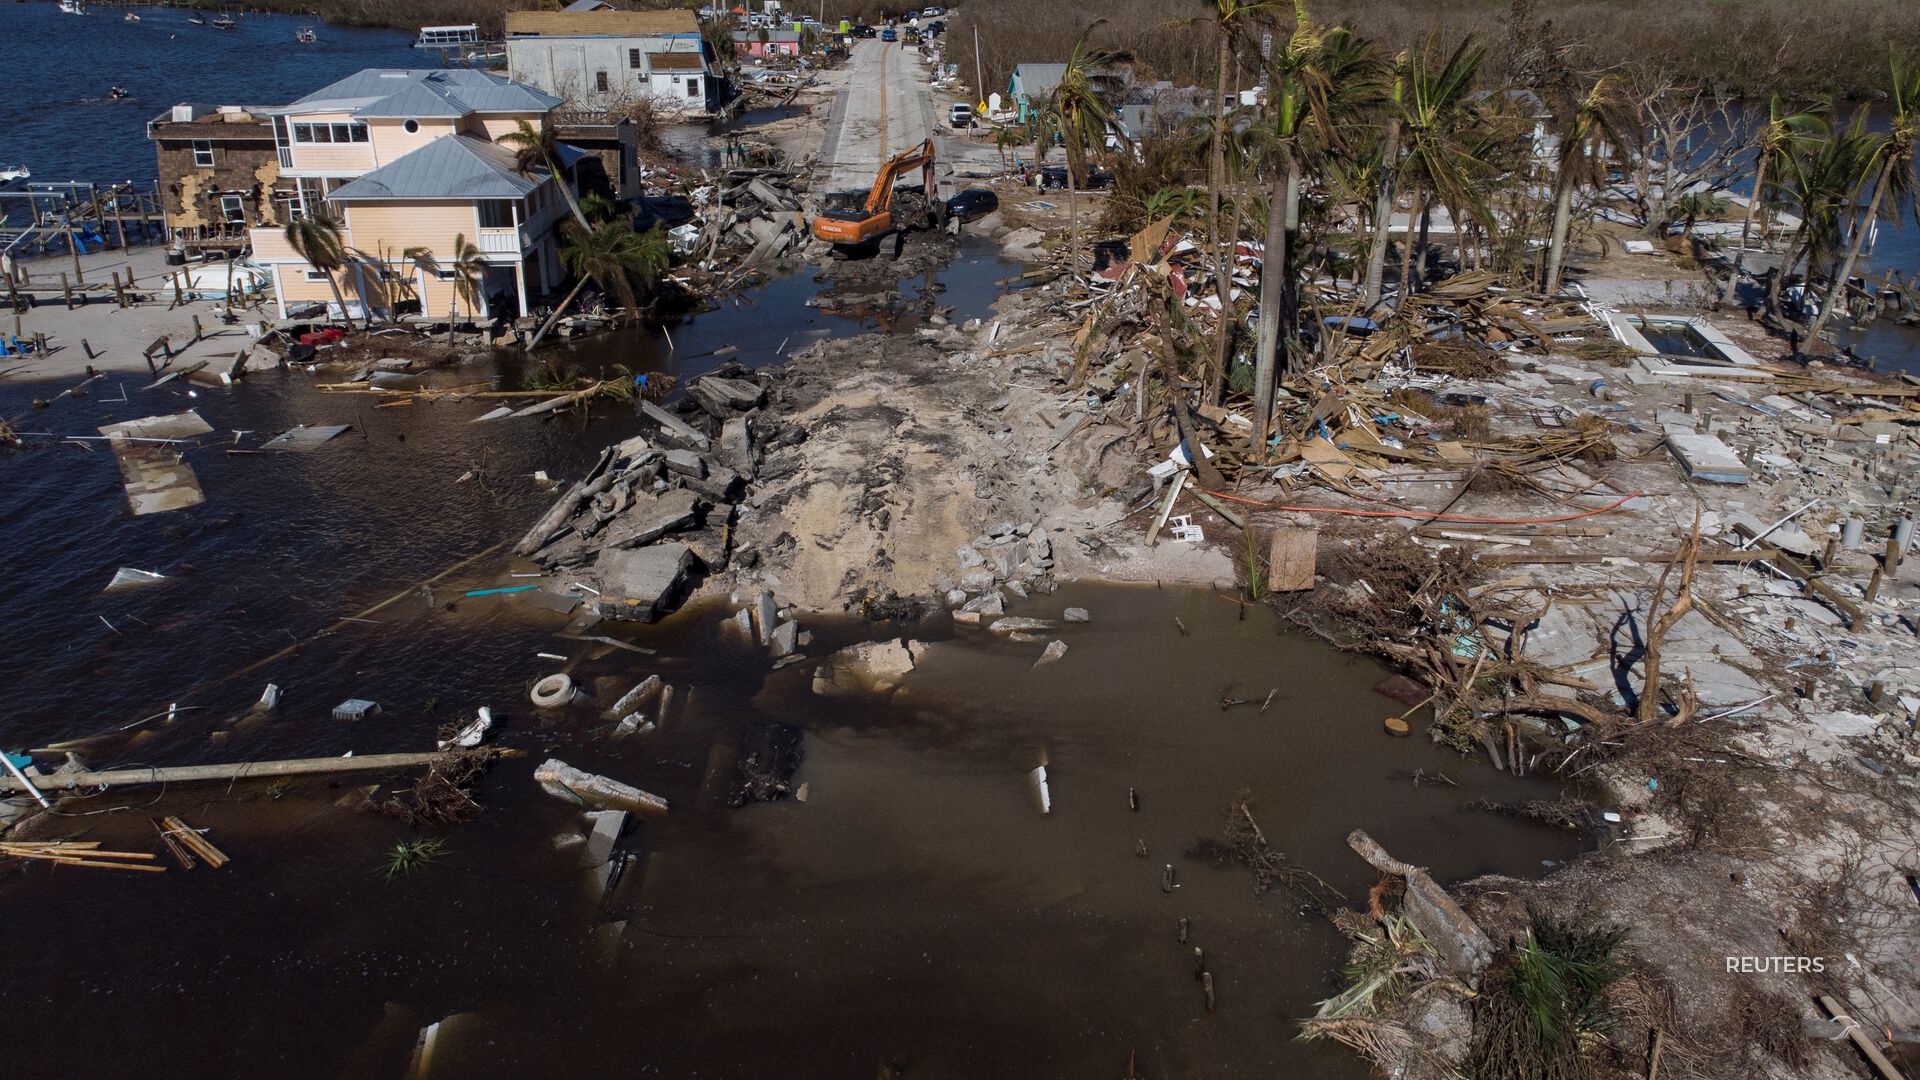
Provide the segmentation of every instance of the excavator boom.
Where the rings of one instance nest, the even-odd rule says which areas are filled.
[[[917,168],[923,172],[922,184],[930,209],[935,201],[934,165],[936,158],[934,144],[928,140],[893,157],[882,164],[863,202],[852,204],[859,192],[831,193],[828,203],[839,202],[842,208],[830,208],[817,215],[813,222],[813,232],[819,239],[843,246],[860,246],[872,243],[901,226],[894,220],[893,207],[896,182]]]

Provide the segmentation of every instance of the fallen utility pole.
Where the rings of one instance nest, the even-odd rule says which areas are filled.
[[[437,751],[373,755],[315,758],[187,766],[116,769],[100,771],[82,770],[33,779],[33,787],[40,791],[63,791],[92,786],[115,786],[150,783],[173,783],[377,771],[427,765],[447,757]],[[12,777],[0,778],[0,793],[25,790],[20,781]]]

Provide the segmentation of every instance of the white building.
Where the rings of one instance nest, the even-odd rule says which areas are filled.
[[[694,13],[688,10],[636,11],[615,10],[601,0],[579,0],[561,12],[515,11],[506,15],[506,46],[510,78],[566,99],[582,109],[604,109],[650,97],[658,108],[677,113],[709,114],[720,89]]]

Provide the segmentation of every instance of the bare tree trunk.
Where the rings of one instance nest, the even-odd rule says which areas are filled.
[[[1396,185],[1400,135],[1400,125],[1398,117],[1388,119],[1382,158],[1383,172],[1375,202],[1375,214],[1368,263],[1362,291],[1362,307],[1369,309],[1379,302],[1383,286],[1386,251],[1389,240],[1392,211],[1396,200]]]
[[[1559,291],[1570,230],[1571,206],[1574,185],[1571,174],[1571,163],[1562,162],[1557,177],[1555,207],[1543,285],[1543,291],[1550,296]]]
[[[1409,209],[1408,224],[1404,240],[1399,273],[1399,292],[1404,297],[1412,294],[1416,221],[1423,215],[1425,206],[1425,190],[1417,186],[1412,191]]]
[[[1817,340],[1831,317],[1837,304],[1843,301],[1846,287],[1877,216],[1892,177],[1897,155],[1889,154],[1876,181],[1874,193],[1864,214],[1856,223],[1848,252],[1837,273],[1829,285],[1819,313],[1811,327],[1808,336],[1810,341]]]
[[[1799,259],[1800,255],[1799,250],[1803,240],[1808,235],[1807,223],[1804,218],[1796,229],[1782,255],[1782,261],[1770,279],[1766,295],[1766,309],[1769,314],[1780,315],[1780,301],[1785,279]]]
[[[1254,382],[1254,420],[1258,455],[1264,458],[1272,428],[1272,416],[1276,382],[1276,358],[1287,265],[1286,197],[1288,169],[1277,169],[1273,178],[1263,256],[1259,303],[1260,309],[1256,342]]]
[[[538,330],[526,347],[529,352],[538,345],[540,341],[564,313],[568,306],[590,279],[587,275],[582,275],[576,284],[563,299],[546,321]]]
[[[1223,23],[1219,28],[1215,111],[1210,163],[1209,226],[1216,245],[1216,294],[1220,304],[1219,320],[1214,341],[1213,360],[1207,379],[1204,402],[1212,405],[1219,399],[1232,333],[1231,280],[1235,237],[1221,235],[1221,192],[1225,183],[1226,98],[1229,66],[1232,60],[1229,35]]]
[[[1301,174],[1297,158],[1290,151],[1286,154],[1285,219],[1286,232],[1283,251],[1289,258],[1281,263],[1284,270],[1278,346],[1280,351],[1277,361],[1281,362],[1283,371],[1291,375],[1294,370],[1294,347],[1298,339],[1300,300],[1298,279],[1290,270],[1290,255],[1299,242]]]
[[[323,269],[335,299],[341,310],[341,321],[345,323],[350,331],[353,324],[344,300],[344,296],[340,289],[337,279],[335,269]]]

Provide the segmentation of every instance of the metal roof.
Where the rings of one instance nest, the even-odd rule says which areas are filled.
[[[1011,78],[1020,82],[1020,88],[1018,92],[1032,99],[1049,96],[1065,74],[1067,65],[1063,63],[1030,63],[1016,65]]]
[[[563,103],[561,99],[492,73],[464,68],[434,69],[375,69],[365,69],[272,111],[284,115],[320,112],[346,112],[356,117],[403,117],[456,118],[475,113],[547,112]]]
[[[464,134],[440,137],[415,150],[338,188],[327,197],[333,201],[455,199],[520,199],[550,178],[544,170],[525,177],[515,170],[516,154],[494,143]]]
[[[584,11],[513,11],[506,13],[505,30],[509,38],[533,36],[575,37],[585,36],[625,38],[670,35],[698,35],[701,31],[693,11],[680,9],[647,11],[604,10]]]

